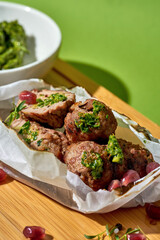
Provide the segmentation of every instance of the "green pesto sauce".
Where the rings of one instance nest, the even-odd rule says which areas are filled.
[[[54,93],[56,94],[52,94],[43,100],[40,98],[36,99],[37,103],[37,106],[40,107],[48,106],[49,104],[49,106],[55,103],[62,102],[66,100],[67,98],[66,96],[58,93]]]
[[[94,102],[93,100],[93,113],[79,113],[79,119],[76,119],[75,122],[76,127],[80,129],[81,131],[85,133],[89,132],[91,128],[99,128],[100,126],[100,119],[98,115],[100,111],[104,111],[105,110],[105,106],[101,103],[100,102],[95,100]],[[108,115],[106,115],[106,119],[108,119]]]
[[[82,155],[81,162],[82,165],[92,170],[91,171],[91,172],[93,179],[100,179],[102,175],[103,171],[103,162],[102,158],[101,158],[99,153],[93,152],[87,153],[85,150]]]
[[[28,120],[27,122],[23,124],[19,131],[19,135],[20,134],[23,136],[25,136],[24,140],[29,144],[33,141],[36,141],[37,140],[38,132],[39,131],[31,131],[30,128],[30,121]]]
[[[105,109],[104,103],[103,105],[101,102],[95,100],[94,102],[93,100],[93,114],[97,114],[101,111],[104,111]]]
[[[88,113],[79,113],[79,119],[75,120],[75,124],[77,128],[79,128],[82,132],[86,133],[90,131],[90,128],[99,128],[100,126],[100,121],[99,117],[94,114],[90,113],[92,114]]]
[[[113,163],[117,163],[122,164],[124,158],[122,150],[120,147],[118,142],[115,136],[116,135],[111,135],[110,134],[108,143],[107,148],[107,153],[112,157],[112,161]]]
[[[18,22],[17,20],[9,22],[5,21],[4,21],[0,23],[0,70],[4,69],[8,69],[17,67],[21,65],[23,60],[24,54],[28,51],[26,47],[26,36],[25,32],[23,28]]]

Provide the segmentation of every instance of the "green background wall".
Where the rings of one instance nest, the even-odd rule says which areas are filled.
[[[160,0],[67,0],[16,0],[11,2],[21,3],[38,9],[47,14],[55,20],[61,28],[63,39],[59,57],[64,59],[96,81],[100,83],[124,100],[140,112],[158,124],[160,124]]]

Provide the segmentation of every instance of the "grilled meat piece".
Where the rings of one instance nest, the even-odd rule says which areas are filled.
[[[106,139],[108,138],[110,134],[114,133],[117,127],[117,122],[110,108],[103,103],[99,101],[93,99],[89,99],[84,102],[85,103],[80,102],[73,104],[70,109],[71,112],[68,113],[64,121],[64,125],[66,133],[67,138],[69,139],[70,143],[75,142],[81,141],[100,140]]]
[[[63,162],[63,156],[68,145],[68,141],[65,135],[62,133],[58,131],[51,129],[46,128],[41,126],[36,122],[28,120],[27,118],[22,115],[19,119],[15,119],[11,124],[11,128],[15,129],[19,134],[20,137],[32,148],[36,150],[43,151],[47,151],[52,153],[59,159]]]
[[[141,147],[140,145],[131,143],[132,142],[127,142],[127,141],[122,139],[118,139],[119,144],[123,152],[124,158],[123,164],[117,164],[113,163],[114,171],[114,179],[121,179],[124,173],[128,171],[126,170],[132,169],[136,171],[137,171],[141,178],[145,176],[147,174],[146,171],[146,167],[149,162],[154,162],[152,154],[146,149]]]
[[[37,103],[33,104],[25,104],[26,107],[22,110],[22,112],[26,117],[38,122],[47,124],[53,128],[58,128],[62,127],[64,122],[64,118],[66,115],[70,106],[75,102],[75,94],[62,90],[49,90],[45,89],[41,91],[35,90],[30,91],[35,94],[36,94],[36,97]],[[20,104],[21,100],[19,100],[18,105]]]
[[[68,170],[76,174],[80,177],[82,181],[94,190],[97,191],[98,189],[102,189],[104,188],[111,182],[113,170],[112,169],[112,165],[108,159],[107,156],[106,148],[104,145],[100,145],[92,141],[84,141],[82,142],[74,143],[67,147],[67,149],[64,156],[64,161],[67,165]]]

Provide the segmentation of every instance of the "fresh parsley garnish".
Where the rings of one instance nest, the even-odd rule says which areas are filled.
[[[18,119],[20,116],[19,112],[27,106],[24,106],[25,102],[26,101],[22,101],[18,106],[14,108],[14,109],[6,119],[4,122],[9,126],[10,126],[12,122],[16,119]]]

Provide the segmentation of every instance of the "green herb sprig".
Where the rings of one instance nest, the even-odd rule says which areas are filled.
[[[125,240],[129,239],[126,237],[130,234],[141,232],[145,237],[149,240],[149,239],[139,227],[135,229],[129,228],[127,230],[124,235],[120,236],[119,235],[114,233],[115,229],[119,228],[118,229],[120,232],[122,229],[122,225],[119,223],[115,225],[110,228],[109,228],[108,224],[104,227],[106,228],[105,231],[102,232],[98,234],[94,235],[88,235],[84,234],[84,237],[87,239],[92,239],[97,238],[98,240],[102,240],[106,237],[108,237],[108,240],[113,240],[111,239],[120,240]]]
[[[81,161],[82,165],[86,167],[91,169],[91,173],[94,180],[95,178],[95,180],[101,178],[103,171],[103,161],[99,153],[93,152],[87,153],[85,150],[82,155]]]
[[[24,106],[25,102],[26,101],[22,101],[18,106],[14,108],[14,109],[7,118],[6,118],[4,122],[9,126],[11,125],[11,124],[14,120],[19,118],[20,116],[19,112],[27,106]]]

